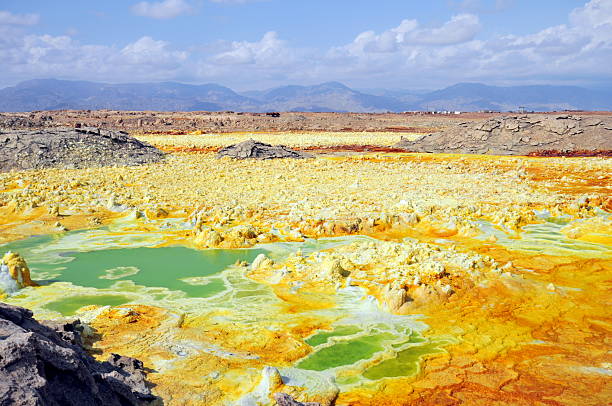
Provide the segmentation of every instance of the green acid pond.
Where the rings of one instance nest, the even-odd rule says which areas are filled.
[[[306,310],[294,313],[282,313],[283,304],[270,287],[244,277],[244,269],[232,265],[239,261],[252,262],[261,252],[278,261],[299,250],[306,254],[367,238],[361,237],[330,238],[300,243],[280,243],[263,245],[252,249],[209,249],[199,250],[182,246],[157,246],[160,241],[159,235],[150,234],[136,235],[108,229],[99,229],[30,238],[0,246],[0,252],[13,251],[20,253],[30,265],[32,278],[42,286],[23,289],[6,300],[10,303],[31,308],[37,317],[78,316],[90,306],[120,306],[132,304],[152,305],[183,313],[195,318],[210,315],[211,321],[282,331],[306,320],[335,320],[332,330],[321,330],[303,339],[312,349],[311,353],[291,367],[282,368],[288,376],[297,371],[341,377],[338,381],[341,387],[368,383],[388,377],[414,375],[418,370],[418,362],[423,355],[442,351],[440,345],[428,343],[419,333],[428,327],[413,316],[395,316],[382,311],[374,299],[357,287],[341,289],[334,295],[335,307],[321,310]],[[240,348],[226,348],[225,353],[240,354]]]
[[[181,293],[188,297],[208,297],[219,293],[227,289],[222,278],[211,278],[238,261],[251,262],[258,254],[268,252],[261,249],[236,250],[224,249],[198,250],[180,246],[156,248],[138,246],[134,248],[123,248],[123,245],[97,246],[92,250],[75,250],[76,237],[87,238],[87,233],[77,232],[67,234],[63,242],[62,236],[48,237],[36,237],[0,246],[0,250],[18,252],[25,258],[31,270],[32,278],[42,285],[48,285],[58,282],[67,282],[77,286],[102,290],[118,290],[113,288],[118,282],[127,281],[139,286],[156,287]],[[131,301],[128,297],[119,295],[104,294],[62,298],[59,302],[49,304],[46,308],[71,316],[78,308],[88,305],[120,305]]]

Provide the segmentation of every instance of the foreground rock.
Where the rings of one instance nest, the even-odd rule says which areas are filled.
[[[220,150],[218,154],[218,157],[228,156],[233,158],[242,159],[264,159],[287,158],[310,158],[308,154],[293,150],[283,145],[273,145],[267,144],[250,139],[246,141],[231,145]]]
[[[62,128],[35,131],[19,130],[0,130],[0,171],[37,169],[48,168],[84,168],[89,167],[135,165],[158,162],[163,159],[164,153],[152,146],[127,135],[127,133],[102,130],[95,128],[79,129]]]
[[[447,153],[468,153],[502,155],[554,155],[573,152],[579,154],[612,152],[612,117],[582,117],[565,115],[555,116],[535,116],[512,116],[493,118],[485,121],[470,123],[462,123],[451,129],[422,137],[414,141],[403,140],[395,146],[414,152]]]
[[[0,405],[102,405],[106,406],[147,405],[155,404],[157,400],[147,387],[142,363],[138,360],[113,354],[107,362],[98,362],[84,351],[81,345],[79,326],[77,322],[63,324],[50,322],[39,322],[33,319],[31,311],[23,308],[0,303]]]

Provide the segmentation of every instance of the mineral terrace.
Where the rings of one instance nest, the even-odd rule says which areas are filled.
[[[332,115],[287,116],[281,130],[262,126],[257,130],[235,120],[234,131],[212,131],[202,116],[189,116],[189,128],[177,126],[179,112],[154,129],[141,124],[150,113],[63,112],[78,117],[78,131],[48,123],[51,113],[39,112],[31,116],[5,116],[0,142],[25,152],[17,157],[1,151],[0,190],[0,287],[5,303],[30,309],[37,320],[80,321],[83,348],[102,363],[114,354],[144,365],[135,389],[124,392],[151,402],[156,395],[166,405],[298,405],[307,402],[323,405],[602,405],[611,402],[612,273],[611,115],[431,118],[396,115],[360,116],[338,116],[343,128],[308,128]],[[103,114],[113,119],[110,132],[85,129]],[[80,139],[54,154],[61,137]]]

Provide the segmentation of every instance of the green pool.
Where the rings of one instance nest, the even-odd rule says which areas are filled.
[[[15,251],[25,257],[31,269],[32,278],[40,283],[41,287],[24,289],[7,300],[12,303],[32,308],[38,317],[79,316],[89,306],[118,306],[134,304],[152,305],[183,313],[193,318],[210,318],[210,323],[219,322],[265,329],[282,330],[300,323],[302,318],[337,320],[332,330],[320,330],[303,340],[313,349],[308,355],[283,371],[288,374],[303,371],[309,374],[338,375],[340,385],[352,386],[389,377],[411,375],[417,372],[420,358],[426,354],[442,351],[437,343],[429,343],[419,335],[427,326],[412,316],[394,316],[380,310],[377,304],[359,288],[340,289],[335,296],[335,308],[282,314],[282,302],[269,286],[252,281],[244,275],[244,268],[231,266],[238,261],[252,262],[261,252],[279,261],[299,249],[306,254],[367,237],[332,238],[300,243],[277,243],[250,249],[211,249],[199,250],[180,245],[156,247],[160,240],[158,234],[138,235],[99,229],[30,238],[0,246],[0,252]],[[223,350],[238,353],[241,348]]]

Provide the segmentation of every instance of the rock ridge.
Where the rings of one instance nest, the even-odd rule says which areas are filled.
[[[161,401],[152,394],[145,380],[145,371],[141,362],[133,358],[112,354],[106,362],[98,362],[82,348],[81,335],[82,327],[78,321],[68,322],[40,322],[33,319],[31,310],[0,302],[0,406],[17,405],[27,406],[54,405],[86,405],[97,406],[160,405]]]
[[[570,152],[598,152],[603,154],[612,150],[612,117],[581,117],[569,115],[548,116],[536,115],[517,115],[492,118],[484,121],[460,123],[451,129],[421,137],[413,141],[403,139],[396,146],[411,152],[486,154],[497,155],[539,155],[554,150],[560,154]]]
[[[0,173],[12,170],[23,170],[49,168],[81,168],[107,166],[127,166],[158,162],[163,159],[164,153],[156,148],[144,142],[138,140],[121,131],[112,131],[95,128],[55,128],[39,130],[0,130]]]

